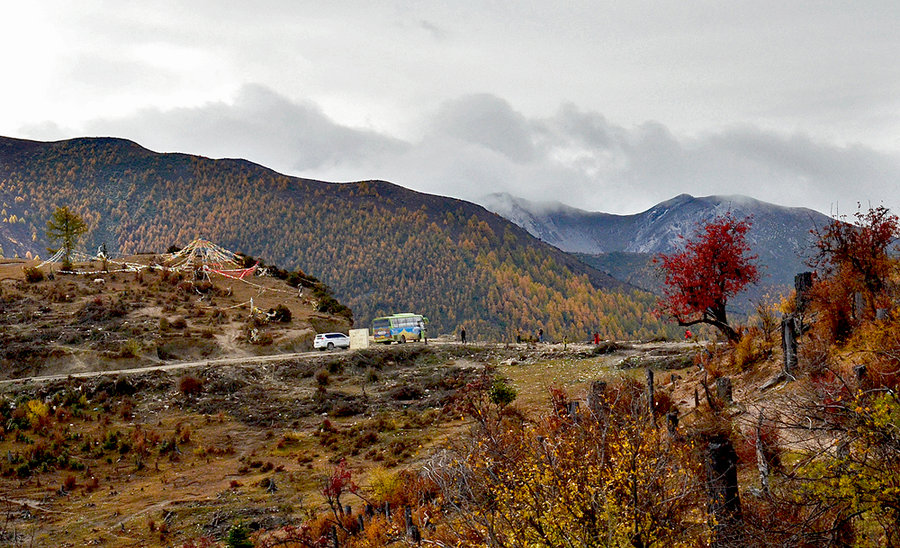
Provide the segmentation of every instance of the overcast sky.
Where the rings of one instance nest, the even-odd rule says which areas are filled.
[[[852,213],[858,202],[900,209],[900,2],[668,1],[525,2],[477,1],[224,1],[50,1],[4,2],[0,8],[0,135],[48,141],[86,135],[128,137],[151,150],[246,158],[285,173],[330,181],[385,179],[416,190],[474,200],[490,192],[506,192],[537,201],[557,200],[588,210],[632,214],[678,194],[744,194],[778,204]]]

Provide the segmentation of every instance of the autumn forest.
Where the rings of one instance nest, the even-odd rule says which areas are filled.
[[[464,326],[472,337],[529,337],[541,328],[552,339],[583,340],[596,331],[604,338],[650,338],[676,334],[676,327],[653,314],[656,297],[625,285],[528,235],[525,231],[478,206],[455,199],[418,193],[382,181],[336,184],[285,176],[243,160],[216,160],[181,154],[159,154],[122,139],[96,138],[43,143],[0,138],[0,233],[5,256],[46,255],[45,224],[56,207],[67,205],[88,223],[83,245],[90,251],[105,243],[112,254],[159,253],[172,245],[181,246],[201,236],[230,249],[263,258],[270,264],[311,273],[331,287],[339,300],[352,308],[357,326],[366,326],[374,316],[404,311],[417,311],[430,317],[432,333],[453,333]]]

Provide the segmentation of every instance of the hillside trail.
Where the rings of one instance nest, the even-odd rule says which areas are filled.
[[[124,369],[112,369],[106,370],[73,372],[62,374],[40,375],[0,380],[0,386],[18,383],[37,382],[45,382],[75,378],[90,378],[104,376],[109,376],[139,374],[160,371],[166,372],[183,370],[198,367],[222,365],[235,365],[258,364],[314,357],[326,355],[327,351],[315,350],[311,351],[282,353],[266,355],[255,355],[233,356],[225,358],[206,359],[175,362]],[[443,345],[452,345],[457,343],[447,341],[443,342],[430,339],[428,344]],[[337,353],[355,352],[352,350],[346,351],[336,350]]]
[[[138,374],[159,371],[175,371],[197,367],[217,365],[238,365],[250,363],[266,363],[321,355],[320,351],[308,351],[310,352],[286,353],[258,356],[247,356],[211,359],[178,362],[124,369],[78,372],[50,375],[22,377],[14,379],[0,380],[0,385],[30,382],[43,382],[73,378],[88,378],[101,376]]]

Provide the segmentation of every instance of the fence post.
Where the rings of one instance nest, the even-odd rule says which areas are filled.
[[[576,401],[570,401],[568,407],[568,411],[570,418],[574,424],[578,424],[578,410],[580,403]]]
[[[733,403],[732,381],[731,381],[730,377],[720,377],[716,379],[717,398],[729,405]]]
[[[762,430],[764,417],[762,409],[760,409],[757,426],[756,449],[757,464],[763,493],[768,496],[769,492],[769,469],[764,450],[764,444],[762,436]]]
[[[737,476],[737,455],[730,440],[724,435],[716,435],[709,440],[706,452],[706,468],[708,497],[710,514],[714,518],[712,548],[723,548],[743,545],[742,516],[741,504],[739,496]]]
[[[784,355],[784,373],[792,377],[796,368],[798,362],[797,355],[797,340],[798,332],[796,318],[794,315],[786,315],[782,320],[782,324],[781,328],[782,334],[782,347]]]
[[[854,319],[857,321],[861,321],[863,317],[865,310],[865,300],[864,295],[860,292],[854,292]]]

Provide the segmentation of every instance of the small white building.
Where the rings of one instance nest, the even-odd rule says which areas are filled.
[[[350,349],[363,349],[369,347],[369,330],[365,328],[361,329],[352,329],[349,331],[350,343]]]

